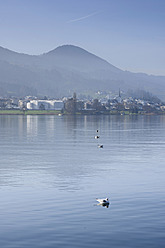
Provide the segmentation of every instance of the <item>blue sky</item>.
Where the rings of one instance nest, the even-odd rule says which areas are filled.
[[[0,46],[19,52],[36,55],[47,52],[61,45],[67,44],[71,44],[79,46],[96,55],[106,60],[110,63],[121,69],[136,72],[144,72],[150,74],[161,75],[165,75],[165,0],[70,0],[0,0]]]

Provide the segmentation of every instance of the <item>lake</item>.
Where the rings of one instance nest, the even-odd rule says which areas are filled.
[[[165,116],[0,116],[0,205],[0,248],[53,248],[57,247],[78,248],[90,247],[135,248],[165,248]],[[96,198],[110,198],[110,204],[106,207],[97,204]],[[95,135],[99,135],[100,139],[94,139]],[[103,144],[103,148],[97,148],[99,144]]]

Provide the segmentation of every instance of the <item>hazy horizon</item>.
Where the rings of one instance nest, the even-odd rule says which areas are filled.
[[[165,16],[164,18],[165,2],[161,0],[156,1],[152,0],[127,0],[123,1],[105,0],[82,1],[78,0],[39,0],[34,1],[8,0],[4,1],[0,0],[0,12],[1,16],[0,23],[0,31],[1,37],[0,46],[19,53],[23,53],[31,55],[37,55],[45,53],[54,49],[59,46],[68,44],[80,47],[98,56],[117,67],[123,70],[127,70],[133,72],[141,72],[156,75],[165,75],[164,64],[165,57],[164,40],[165,39],[164,30]]]

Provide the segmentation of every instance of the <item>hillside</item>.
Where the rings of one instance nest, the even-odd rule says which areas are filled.
[[[158,96],[163,99],[165,99],[164,91],[165,89],[165,77],[152,76],[150,75],[139,73],[132,73],[127,71],[123,71],[97,56],[92,54],[81,48],[71,45],[64,45],[44,54],[36,56],[22,54],[0,47],[0,96],[11,95],[16,95],[20,96],[29,95],[47,95],[56,97],[60,97],[76,91],[78,93],[83,93],[84,91],[107,90],[117,90],[120,88],[126,91],[129,89],[135,89],[139,88],[150,92]]]

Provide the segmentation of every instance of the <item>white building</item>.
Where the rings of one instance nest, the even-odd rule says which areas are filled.
[[[64,107],[64,102],[60,100],[30,100],[27,104],[27,109],[32,110],[62,110]]]

